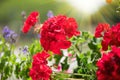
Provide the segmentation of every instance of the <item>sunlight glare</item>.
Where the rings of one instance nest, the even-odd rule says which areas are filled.
[[[104,5],[105,5],[106,1],[105,3],[105,0],[67,0],[67,2],[77,9],[81,12],[85,13],[86,14],[91,14],[95,12],[101,7]]]

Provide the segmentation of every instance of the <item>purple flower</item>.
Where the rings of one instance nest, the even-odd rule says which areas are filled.
[[[15,43],[18,35],[13,31],[8,28],[8,26],[5,26],[3,29],[2,33],[4,38],[5,38],[5,40],[11,43]]]
[[[11,31],[8,27],[9,26],[5,26],[2,32],[4,38],[7,39],[9,38]]]
[[[15,43],[18,35],[16,33],[12,33],[10,37],[10,41],[11,43]]]
[[[28,46],[24,46],[24,47],[22,51],[24,54],[28,52]]]
[[[54,16],[53,12],[50,10],[49,10],[47,14],[47,17],[50,18]]]

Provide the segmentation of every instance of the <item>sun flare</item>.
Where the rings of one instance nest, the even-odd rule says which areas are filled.
[[[101,6],[105,5],[106,1],[105,3],[105,0],[67,0],[67,2],[77,9],[81,12],[82,12],[86,14],[91,14],[97,11]]]

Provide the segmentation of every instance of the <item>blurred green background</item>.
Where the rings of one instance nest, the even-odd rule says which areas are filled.
[[[3,28],[3,27],[7,25],[8,27],[9,25],[10,29],[15,30],[20,36],[19,35],[19,40],[26,40],[26,38],[28,42],[33,39],[37,37],[35,33],[33,36],[33,32],[29,32],[28,34],[23,34],[21,31],[22,25],[23,23],[22,18],[22,14],[21,16],[22,11],[25,11],[28,16],[30,12],[35,11],[39,11],[40,13],[41,22],[43,23],[47,18],[47,16],[46,16],[48,11],[51,10],[53,11],[54,15],[62,14],[66,15],[70,17],[74,17],[76,20],[79,26],[79,30],[83,31],[89,31],[94,32],[94,29],[98,23],[106,22],[111,24],[111,25],[115,24],[120,21],[120,16],[117,12],[116,14],[116,9],[118,8],[118,4],[117,0],[113,0],[113,2],[109,4],[107,2],[105,5],[100,8],[95,12],[91,14],[87,14],[87,15],[81,12],[76,8],[72,6],[65,0],[0,0],[0,33]],[[105,1],[107,0],[103,0]]]

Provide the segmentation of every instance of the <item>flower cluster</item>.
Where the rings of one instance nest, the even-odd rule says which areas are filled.
[[[102,44],[102,48],[103,50],[107,50],[108,48],[108,46],[110,46],[114,45],[118,47],[120,46],[120,35],[119,37],[120,33],[120,23],[116,24],[118,25],[112,26],[112,28],[110,28],[108,24],[99,24],[96,29],[95,36],[96,38],[101,37],[103,37]],[[103,35],[102,36],[102,34],[103,34]]]
[[[7,41],[11,43],[15,43],[16,41],[16,39],[18,35],[12,30],[11,30],[6,26],[5,26],[2,32],[3,36],[5,39]]]
[[[97,75],[97,80],[120,80],[120,48],[118,48],[114,46],[112,47],[112,51],[111,51],[107,54],[104,53],[101,59],[100,60],[99,59],[97,63],[98,69],[96,73]]]
[[[50,74],[51,76],[52,71],[48,65],[47,67],[47,60],[46,60],[49,56],[49,54],[44,51],[43,52],[35,54],[33,57],[32,68],[31,67],[29,75],[31,76],[32,80],[49,80],[50,78]]]
[[[103,37],[103,34],[101,33],[108,31],[110,29],[110,25],[106,23],[102,23],[104,24],[98,24],[98,26],[96,28],[95,32],[95,36],[96,38]]]
[[[33,27],[38,20],[39,13],[37,12],[34,12],[30,13],[30,14],[24,23],[24,25],[22,31],[22,32],[27,33],[30,29],[32,25]]]
[[[46,51],[50,50],[51,51],[52,51],[57,54],[58,54],[62,53],[60,51],[60,49],[66,49],[70,47],[71,43],[69,40],[66,39],[68,39],[75,35],[75,36],[81,34],[79,33],[81,32],[77,31],[77,27],[78,27],[76,22],[74,18],[69,18],[65,16],[61,15],[60,15],[50,18],[44,22],[42,27],[41,30],[41,39],[40,37],[41,44]]]
[[[40,24],[40,40],[41,44],[44,49],[44,51],[40,53],[35,54],[33,57],[32,68],[31,67],[29,75],[31,76],[32,80],[49,80],[50,78],[50,74],[51,76],[52,71],[48,65],[47,67],[47,61],[46,59],[50,56],[46,53],[49,51],[51,51],[56,54],[61,54],[61,49],[66,49],[70,47],[71,46],[71,42],[67,39],[69,39],[74,36],[78,36],[80,33],[81,32],[77,31],[78,26],[74,18],[69,18],[65,16],[61,15],[55,16],[53,16],[53,14],[50,10],[48,14],[47,13],[48,19],[49,20],[47,20],[42,24]],[[28,17],[24,24],[23,31],[25,33],[27,33],[31,27],[32,25],[33,27],[38,20],[37,19],[38,15],[39,17],[38,12],[32,12]]]

